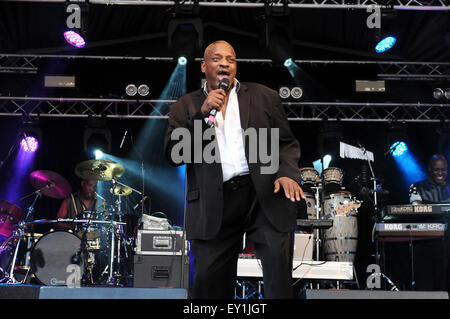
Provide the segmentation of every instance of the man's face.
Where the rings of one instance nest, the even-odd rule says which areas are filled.
[[[447,169],[447,162],[439,159],[432,162],[429,168],[430,177],[432,181],[436,184],[441,185],[445,185],[446,183]]]
[[[83,180],[81,183],[82,188],[82,192],[85,198],[90,200],[94,198],[97,187],[97,181],[95,180]]]
[[[213,90],[217,89],[220,81],[225,78],[228,78],[231,87],[234,82],[237,68],[236,63],[236,56],[233,47],[225,42],[218,42],[212,45],[211,45],[205,50],[204,61],[202,61],[201,69],[205,76],[207,81],[208,89]]]

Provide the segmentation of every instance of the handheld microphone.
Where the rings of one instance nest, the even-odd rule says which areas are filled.
[[[210,111],[208,119],[207,124],[209,127],[214,127],[215,117],[217,113],[217,109],[212,108]],[[224,90],[222,91],[227,92],[229,88],[230,84],[230,82],[228,78],[223,78],[219,83],[218,88]]]
[[[125,140],[128,130],[127,129],[124,133],[122,140],[120,144],[120,147],[119,148],[121,149]]]

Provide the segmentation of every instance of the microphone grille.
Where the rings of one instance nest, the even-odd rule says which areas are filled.
[[[223,91],[227,91],[230,85],[230,82],[228,78],[226,78],[222,79],[219,83],[219,88],[225,90]]]

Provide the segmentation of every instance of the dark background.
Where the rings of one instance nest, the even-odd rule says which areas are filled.
[[[112,6],[92,5],[89,11],[87,46],[79,51],[69,47],[62,36],[65,18],[63,4],[1,2],[0,7],[0,53],[170,57],[172,53],[167,46],[168,7],[154,6]],[[365,26],[366,10],[345,10],[291,9],[289,15],[294,58],[308,60],[345,60],[450,62],[449,12],[397,11],[396,30],[402,34],[395,48],[380,56],[373,52],[374,33]],[[175,68],[177,62],[140,60],[129,61],[42,58],[35,61],[40,69],[36,75],[0,74],[0,96],[87,97],[115,98],[124,96],[124,88],[127,83],[140,81],[150,84],[150,98],[157,100]],[[166,120],[150,119],[110,119],[106,122],[112,133],[112,155],[122,158],[132,158],[140,165],[129,139],[119,148],[124,131],[128,130],[135,143],[140,137],[145,141],[140,151],[144,156],[146,176],[145,192],[151,199],[149,212],[164,212],[173,225],[183,226],[183,180],[178,169],[169,166],[162,156],[162,139],[167,125]],[[310,87],[314,81],[319,84],[308,92],[307,101],[348,101],[432,102],[431,88],[437,83],[428,81],[387,81],[386,94],[379,96],[367,96],[354,93],[354,79],[376,79],[377,67],[372,65],[301,64],[303,75],[298,81]],[[34,170],[52,170],[64,176],[76,191],[79,187],[79,180],[74,173],[75,164],[90,158],[83,148],[82,141],[86,118],[55,118],[41,117],[42,140],[30,173]],[[239,59],[272,58],[269,54],[260,48],[260,33],[258,26],[259,9],[231,8],[201,8],[199,13],[204,25],[204,47],[215,40],[225,39],[233,45]],[[343,122],[343,139],[351,144],[358,142],[375,154],[374,169],[384,188],[391,192],[383,200],[383,204],[407,204],[409,183],[404,177],[391,156],[383,155],[389,147],[387,140],[387,122]],[[359,273],[363,276],[367,265],[373,262],[374,243],[370,240],[374,220],[370,200],[359,193],[360,189],[351,183],[361,172],[362,161],[356,160],[337,160],[337,153],[330,165],[342,168],[345,173],[344,186],[363,203],[359,211],[359,245],[356,263]],[[425,172],[429,157],[438,151],[440,123],[407,123],[408,148]],[[259,82],[277,90],[280,85],[295,83],[285,68],[275,63],[238,63],[237,78],[243,82]],[[302,155],[299,167],[309,166],[320,157],[317,139],[321,123],[313,121],[290,121],[291,129],[301,145]],[[0,154],[2,161],[17,138],[21,123],[21,117],[0,116]],[[43,75],[63,75],[76,75],[78,84],[75,90],[50,90],[43,87]],[[43,197],[37,204],[34,218],[54,218],[59,207],[61,200]],[[187,65],[186,87],[188,92],[199,88],[201,79],[200,62],[194,62]],[[13,155],[0,171],[0,190],[3,197],[10,181],[16,178],[12,169]],[[140,218],[140,211],[131,209],[140,196],[132,195],[126,213]],[[134,175],[125,180],[137,189],[141,188],[139,177]],[[153,133],[142,136],[142,127],[153,124]],[[34,190],[26,183],[17,199]],[[30,199],[17,204],[25,209],[30,203]]]

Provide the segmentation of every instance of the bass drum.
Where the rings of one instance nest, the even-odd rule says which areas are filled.
[[[72,264],[71,260],[77,252],[81,243],[81,239],[72,233],[67,231],[54,231],[46,234],[39,239],[32,248],[30,264],[33,275],[42,284],[50,286],[62,286],[66,285],[66,280],[71,273],[67,271],[67,267]],[[84,267],[81,263],[81,276],[83,273]]]

